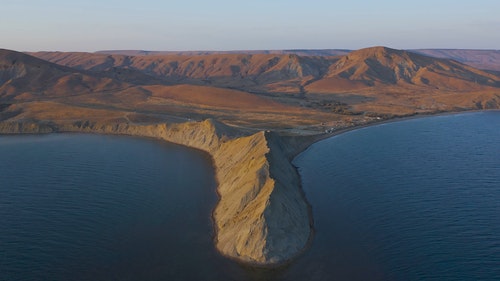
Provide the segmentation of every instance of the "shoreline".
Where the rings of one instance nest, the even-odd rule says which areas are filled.
[[[500,112],[500,109],[483,109],[481,110],[453,111],[425,114],[416,114],[408,116],[396,117],[391,118],[387,119],[374,121],[364,124],[351,126],[332,131],[331,133],[318,134],[312,136],[320,136],[312,142],[308,144],[306,148],[294,155],[294,158],[306,150],[312,145],[323,140],[352,131],[358,130],[370,127],[373,127],[386,124],[405,121],[425,118],[429,118],[443,116],[449,116],[456,115],[477,113],[486,112]]]
[[[226,142],[220,140],[224,136],[216,130],[214,121],[194,122],[184,126],[194,127],[190,130],[196,130],[200,126],[204,129],[200,138],[205,142],[208,133],[217,138],[217,143],[199,143],[186,141],[184,134],[178,136],[174,134],[176,128],[182,128],[182,125],[170,126],[166,124],[143,125],[119,125],[101,124],[101,127],[75,127],[55,126],[51,123],[50,132],[40,126],[42,130],[25,132],[5,132],[5,127],[1,126],[4,122],[0,122],[0,134],[5,135],[14,134],[18,135],[25,134],[72,133],[85,133],[132,136],[164,141],[198,150],[208,154],[211,160],[211,164],[214,170],[216,185],[215,192],[217,197],[217,201],[210,215],[213,225],[213,241],[216,251],[222,256],[230,259],[245,267],[272,269],[285,267],[309,249],[313,242],[315,234],[312,206],[307,199],[303,189],[301,176],[293,162],[296,157],[317,142],[348,132],[378,125],[415,119],[452,115],[467,114],[477,112],[500,111],[497,109],[491,110],[479,110],[452,112],[443,112],[432,114],[419,114],[410,116],[398,117],[372,122],[368,124],[356,125],[329,133],[310,136],[288,136],[289,142],[280,140],[282,144],[272,145],[271,140],[272,136],[262,132],[261,140],[268,151],[265,158],[270,168],[274,165],[270,162],[271,152],[275,154],[277,149],[282,150],[278,156],[285,157],[295,171],[298,177],[297,189],[302,200],[306,205],[309,221],[309,234],[306,242],[301,246],[299,250],[278,261],[259,262],[240,258],[242,256],[225,253],[218,246],[220,232],[217,211],[219,206],[224,199],[224,195],[221,191],[221,186],[225,184],[220,177],[220,164],[217,157]],[[252,136],[236,134],[229,142]],[[271,181],[278,180],[278,185],[280,178],[287,175],[281,175],[275,180],[270,169]],[[26,123],[29,128],[33,130],[33,124]],[[23,126],[16,126],[19,131]],[[209,124],[207,129],[205,124]]]
[[[235,130],[213,120],[179,124],[169,124],[165,123],[149,125],[119,124],[110,124],[86,121],[69,123],[52,123],[48,127],[46,122],[0,122],[0,133],[8,134],[82,133],[137,136],[161,140],[206,152],[210,155],[215,174],[218,201],[212,212],[213,231],[215,247],[218,253],[241,264],[248,264],[255,266],[275,267],[289,261],[303,251],[302,237],[307,233],[306,240],[309,239],[309,213],[297,205],[305,202],[297,195],[299,180],[299,173],[285,174],[275,166],[284,165],[294,168],[280,149],[282,144],[275,133],[258,132],[252,135]],[[273,214],[270,210],[282,205],[291,212]],[[291,227],[283,239],[276,239],[283,227]],[[288,183],[290,174],[297,179],[295,184]],[[304,225],[300,227],[300,221],[305,221]],[[233,166],[242,166],[235,170]],[[288,192],[282,189],[288,186]]]

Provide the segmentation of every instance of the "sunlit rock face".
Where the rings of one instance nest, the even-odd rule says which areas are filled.
[[[309,208],[301,191],[299,176],[290,161],[292,155],[297,149],[275,133],[261,132],[246,136],[225,125],[212,120],[177,124],[134,125],[128,124],[110,124],[95,122],[76,122],[69,124],[42,126],[36,124],[8,123],[0,123],[0,129],[4,133],[37,133],[57,131],[120,134],[153,137],[203,150],[211,154],[213,158],[218,186],[219,201],[213,213],[214,222],[216,230],[215,246],[225,256],[239,261],[256,265],[274,265],[283,263],[298,255],[306,246],[311,234],[311,218]]]

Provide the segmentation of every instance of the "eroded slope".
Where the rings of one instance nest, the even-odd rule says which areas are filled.
[[[204,150],[213,156],[218,184],[217,191],[220,198],[213,215],[216,231],[215,243],[218,250],[225,256],[243,262],[260,265],[270,265],[283,263],[298,255],[306,246],[311,234],[312,218],[306,201],[301,192],[299,176],[290,161],[290,152],[297,149],[275,133],[261,132],[242,137],[241,132],[213,120],[206,120],[202,122],[191,122],[179,124],[156,124],[152,125],[110,124],[89,121],[60,124],[49,124],[10,122],[0,123],[0,133],[88,132],[92,133],[121,134],[151,137]]]

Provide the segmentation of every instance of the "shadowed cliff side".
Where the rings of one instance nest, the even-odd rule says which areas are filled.
[[[306,246],[311,234],[311,214],[300,188],[300,180],[298,174],[290,161],[291,152],[296,153],[293,145],[277,134],[263,131],[246,136],[239,131],[213,120],[207,120],[200,122],[192,122],[177,124],[136,125],[130,124],[109,124],[89,121],[55,124],[32,122],[28,123],[8,122],[0,123],[0,133],[88,132],[93,133],[118,134],[152,137],[202,150],[211,154],[215,165],[218,184],[217,190],[220,198],[213,215],[216,231],[215,243],[217,248],[223,255],[236,260],[257,265],[270,265],[283,263],[299,254]]]
[[[279,136],[274,133],[260,132],[250,136],[233,140],[222,145],[221,149],[214,155],[219,183],[218,189],[221,199],[215,210],[214,215],[218,232],[217,247],[224,255],[232,257],[248,262],[258,264],[281,263],[298,254],[306,245],[310,235],[310,216],[307,203],[301,193],[299,176],[281,148],[283,144]]]

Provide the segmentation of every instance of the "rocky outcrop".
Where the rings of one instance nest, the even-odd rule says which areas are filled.
[[[258,264],[281,263],[296,255],[305,247],[310,235],[310,216],[308,208],[300,189],[300,181],[296,171],[281,148],[284,145],[278,135],[271,133],[260,132],[250,136],[236,139],[224,144],[214,155],[219,183],[218,191],[221,199],[214,212],[214,216],[217,229],[217,237],[216,246],[224,255],[236,258],[243,261]]]
[[[134,125],[130,124],[109,124],[86,121],[63,124],[40,125],[34,122],[30,124],[14,123],[0,123],[0,133],[81,132],[134,135],[156,138],[196,148],[210,153],[213,158],[218,184],[217,190],[220,199],[213,213],[214,222],[216,230],[215,246],[225,256],[239,261],[256,265],[274,265],[283,263],[297,255],[306,247],[311,234],[312,221],[309,208],[300,188],[300,180],[297,172],[290,161],[300,142],[290,141],[272,132],[261,132],[246,135],[214,120],[207,120],[202,122],[192,122],[177,124]]]
[[[0,134],[34,134],[47,133],[51,133],[57,131],[53,125],[47,123],[43,123],[32,121],[24,121],[22,122],[0,122]]]

